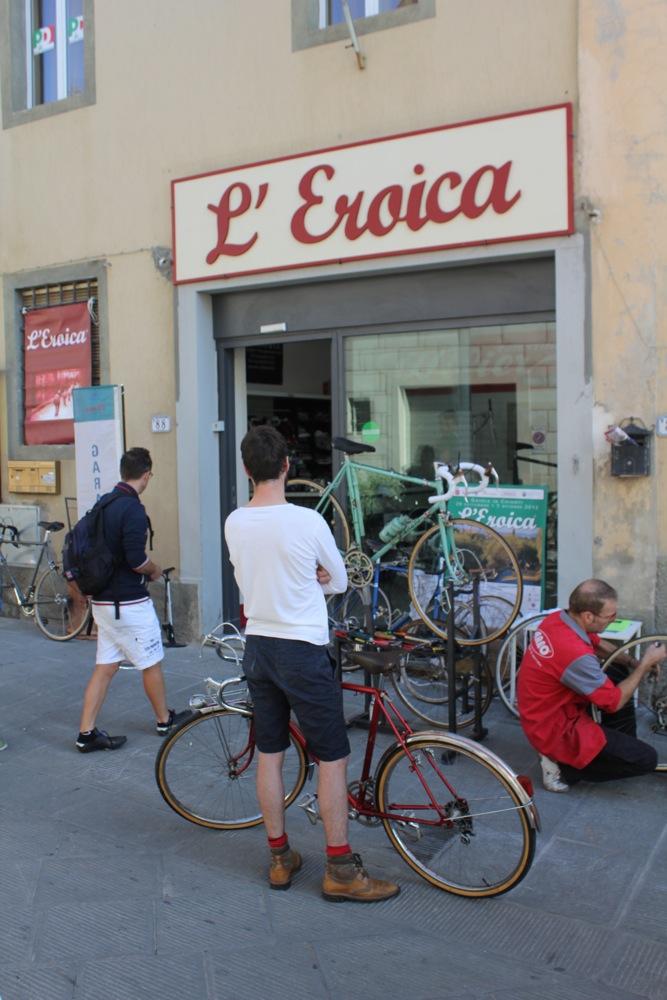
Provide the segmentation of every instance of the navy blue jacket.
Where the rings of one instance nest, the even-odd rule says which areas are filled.
[[[117,567],[111,585],[94,597],[94,602],[118,602],[136,601],[149,596],[144,577],[133,570],[147,561],[146,545],[148,530],[148,518],[135,490],[125,482],[119,482],[110,494],[121,496],[103,510],[104,535],[107,544],[117,562]]]

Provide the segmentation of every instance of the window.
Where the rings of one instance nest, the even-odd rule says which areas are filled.
[[[84,83],[84,60],[83,55],[85,28],[83,12],[83,0],[26,0],[26,38],[30,51],[26,53],[26,77],[27,108],[63,99],[73,94],[82,92]]]
[[[294,51],[317,45],[349,40],[349,36],[341,0],[292,0],[292,46]],[[435,16],[435,0],[349,0],[350,13],[355,23],[355,30],[360,35],[409,24]]]
[[[94,103],[93,20],[93,0],[9,0],[0,11],[0,65],[2,72],[2,95],[3,125],[7,127]]]
[[[377,15],[416,4],[419,0],[349,0],[350,13],[353,20]],[[342,0],[319,0],[320,14],[319,27],[323,28],[343,22],[344,18],[343,4]]]

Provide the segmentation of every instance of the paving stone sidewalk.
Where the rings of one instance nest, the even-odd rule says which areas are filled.
[[[402,884],[400,897],[371,907],[327,904],[320,896],[323,831],[310,825],[302,811],[293,807],[287,819],[292,841],[305,855],[304,869],[288,893],[271,893],[266,884],[266,846],[262,829],[220,834],[187,824],[164,805],[155,786],[153,767],[158,741],[138,676],[125,670],[114,681],[99,724],[129,739],[119,752],[81,755],[74,748],[81,697],[94,657],[95,643],[80,641],[58,644],[44,639],[30,623],[0,619],[0,733],[10,745],[0,756],[0,999],[5,1000],[290,1000],[350,1000],[405,996],[415,1000],[626,1000],[667,997],[667,889],[666,778],[660,775],[598,787],[581,785],[562,797],[536,791],[543,824],[534,865],[525,880],[509,894],[490,901],[470,901],[433,890],[400,861],[382,830],[352,825],[351,840],[368,865]],[[215,654],[192,647],[166,651],[165,670],[172,706],[182,708],[207,674],[220,674]],[[498,704],[487,713],[488,746],[537,781],[536,762],[515,721]],[[352,729],[353,746],[360,747],[364,734]]]

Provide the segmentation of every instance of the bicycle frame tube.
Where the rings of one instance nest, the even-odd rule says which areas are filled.
[[[6,574],[9,579],[19,607],[22,609],[34,607],[33,595],[37,578],[49,540],[47,531],[45,538],[42,542],[17,542],[22,547],[40,547],[40,553],[26,591],[22,589],[12,572],[7,558],[2,551],[2,543],[0,543],[0,567],[2,575]]]
[[[437,801],[410,748],[409,739],[416,735],[400,712],[385,692],[371,686],[343,682],[341,688],[372,696],[373,701],[366,747],[362,769],[358,783],[364,790],[371,776],[371,768],[378,728],[382,717],[392,730],[397,741],[408,758],[430,802],[430,806],[413,804],[409,807],[412,812],[416,809],[425,811],[432,807],[441,817],[437,820],[420,820],[424,825],[439,826],[443,821],[447,825],[452,825],[452,821],[445,815],[442,807]],[[349,802],[359,813],[383,819],[401,819],[402,812],[382,813],[376,809],[374,804],[368,805],[365,800],[348,793]],[[431,766],[451,795],[458,799],[457,793],[447,780],[436,763],[431,760]],[[392,712],[398,722],[398,727],[392,717]]]
[[[361,547],[362,540],[365,534],[362,504],[357,471],[367,472],[387,479],[425,487],[435,493],[439,494],[443,493],[443,483],[441,479],[431,481],[416,477],[409,476],[363,463],[352,461],[346,454],[341,469],[345,474],[352,516],[354,536],[357,547]],[[412,519],[408,531],[413,532],[419,526],[433,517],[433,509],[429,508],[418,517]],[[385,554],[395,548],[397,539],[386,544],[371,556],[371,562],[378,564]]]

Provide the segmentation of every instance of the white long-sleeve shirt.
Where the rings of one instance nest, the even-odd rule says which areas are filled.
[[[325,593],[343,593],[347,587],[347,574],[330,529],[320,514],[306,508],[287,503],[276,505],[237,508],[225,522],[225,536],[236,580],[244,600],[244,610],[248,619],[246,634],[303,640],[320,646],[328,643],[329,635]],[[331,574],[331,581],[324,587],[317,581],[316,574],[318,563]]]

